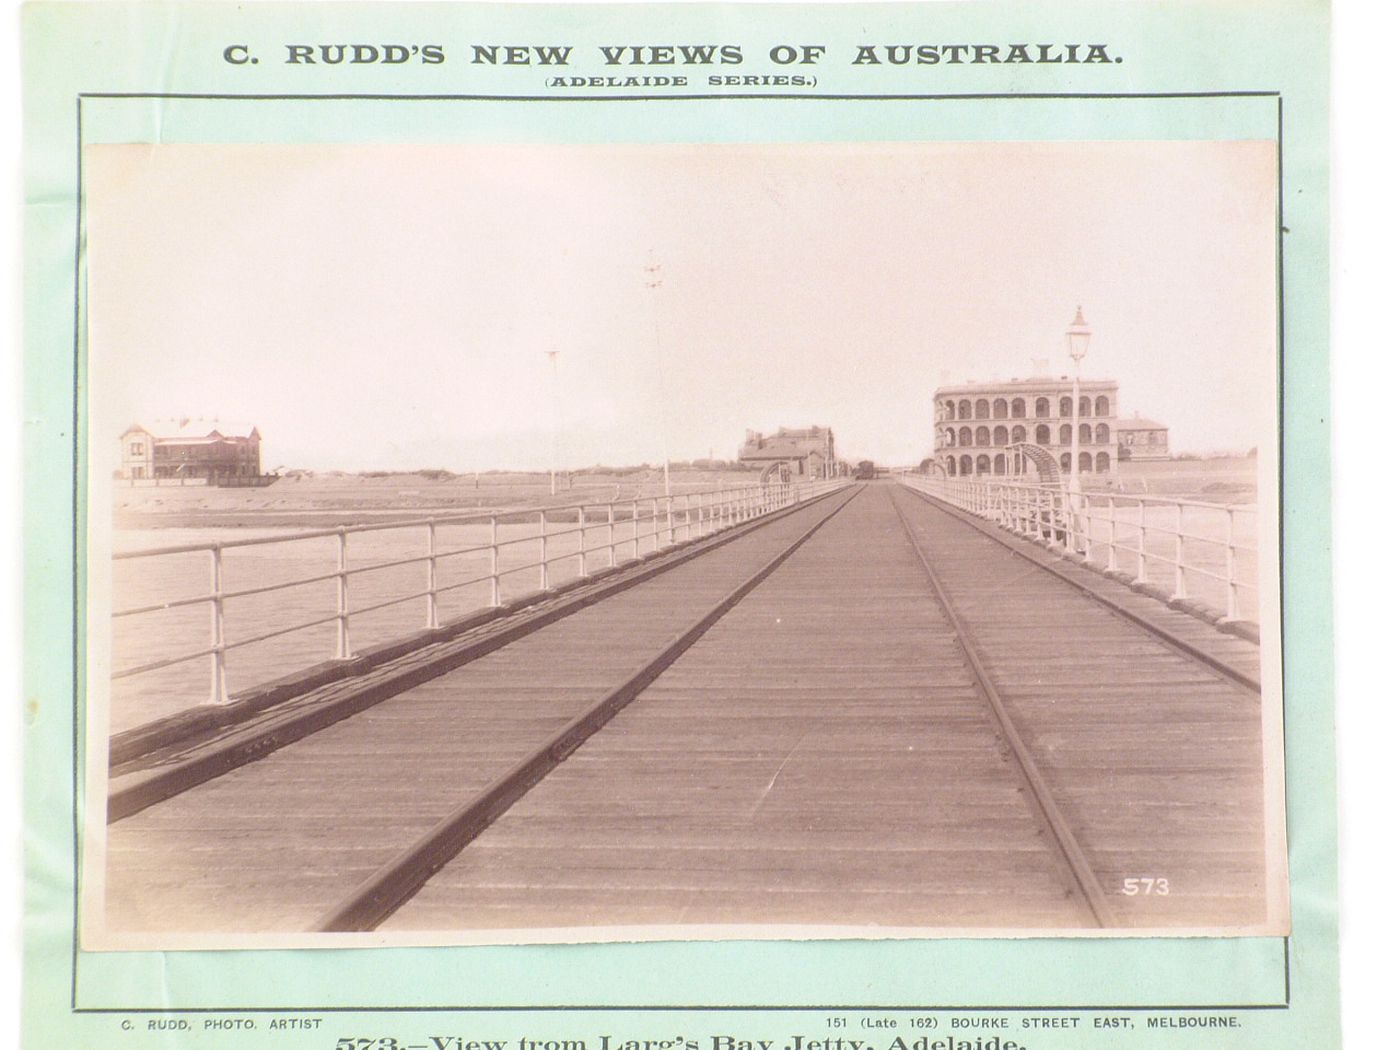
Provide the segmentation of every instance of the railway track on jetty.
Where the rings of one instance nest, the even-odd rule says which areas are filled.
[[[249,761],[115,818],[108,830],[107,919],[114,930],[266,931],[442,930],[593,925],[759,923],[964,929],[1242,926],[1263,921],[1265,907],[1258,694],[1190,651],[1246,664],[1239,639],[1165,636],[1190,618],[1150,631],[920,497],[878,482],[814,501],[737,539]]]

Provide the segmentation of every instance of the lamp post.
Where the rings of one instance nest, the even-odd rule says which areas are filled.
[[[1080,364],[1087,352],[1091,331],[1083,316],[1082,306],[1078,306],[1070,327],[1066,332],[1066,340],[1069,354],[1074,362],[1074,373],[1072,399],[1072,420],[1070,486],[1071,492],[1076,493],[1080,492],[1079,469],[1079,440]]]

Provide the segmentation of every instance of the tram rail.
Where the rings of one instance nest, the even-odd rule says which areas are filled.
[[[964,655],[966,661],[974,676],[979,694],[991,711],[997,730],[1012,754],[1017,771],[1026,784],[1029,797],[1061,860],[1071,873],[1076,893],[1099,927],[1115,924],[1101,886],[1059,805],[1009,713],[994,679],[980,658],[968,627],[954,606],[926,552],[919,545],[905,513],[891,492],[887,492],[893,508]]]
[[[387,863],[315,923],[313,929],[323,932],[342,932],[372,929],[476,836],[625,707],[729,611],[792,556],[809,539],[855,497],[853,492],[820,518],[615,688],[609,691],[483,791],[451,813],[404,852]]]

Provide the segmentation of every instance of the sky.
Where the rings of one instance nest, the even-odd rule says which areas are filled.
[[[253,422],[262,432],[264,469],[547,469],[557,453],[559,468],[735,455],[747,429],[830,424],[843,458],[915,463],[933,448],[932,391],[940,384],[1029,376],[1039,360],[1056,376],[1071,371],[1063,334],[1081,303],[1093,334],[1082,375],[1120,382],[1120,409],[1168,424],[1174,451],[1242,451],[1271,439],[1275,349],[1275,147],[1266,141],[599,146],[449,145],[95,145],[86,150],[92,431],[98,455],[131,423],[185,416]]]

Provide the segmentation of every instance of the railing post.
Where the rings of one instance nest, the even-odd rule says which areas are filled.
[[[675,541],[674,536],[674,495],[665,495],[666,511],[667,546],[673,545]]]
[[[638,500],[634,498],[631,503],[632,525],[632,534],[633,558],[636,559],[640,557],[639,543],[639,504]]]
[[[1227,619],[1233,620],[1239,618],[1238,582],[1236,576],[1235,535],[1236,527],[1236,516],[1234,508],[1227,508],[1226,568],[1227,594],[1227,604],[1226,613]]]
[[[610,568],[616,566],[615,515],[615,502],[608,502],[608,543],[609,559],[608,563]]]
[[[436,522],[430,520],[427,525],[428,530],[427,595],[428,600],[426,628],[435,629],[439,626],[439,615],[437,593]]]
[[[586,515],[584,505],[579,505],[577,519],[578,524],[577,549],[577,575],[581,578],[587,575],[586,570],[586,552],[585,547]]]
[[[1107,569],[1112,572],[1118,570],[1118,536],[1116,508],[1115,499],[1111,494],[1108,499],[1109,513],[1109,531]]]
[[[1184,505],[1178,501],[1175,505],[1175,548],[1174,565],[1175,585],[1172,599],[1179,599],[1187,597],[1184,556],[1184,524],[1183,519]]]
[[[349,601],[347,567],[348,559],[348,535],[344,526],[338,529],[337,582],[337,659],[348,659],[351,653],[349,631]]]
[[[1137,521],[1138,532],[1137,555],[1137,572],[1135,582],[1140,583],[1146,583],[1146,515],[1145,511],[1146,501],[1139,498]]]
[[[501,604],[498,534],[498,520],[496,516],[492,516],[490,520],[490,562],[491,584],[491,606],[498,608]]]
[[[539,536],[538,540],[539,560],[539,584],[541,590],[547,590],[549,586],[548,555],[547,544],[547,512],[539,511]]]
[[[652,528],[650,533],[653,540],[653,551],[659,551],[661,547],[660,529],[659,501],[658,497],[653,497],[651,501],[651,522]]]
[[[211,570],[210,574],[212,599],[210,623],[211,639],[211,668],[210,703],[224,704],[228,698],[227,693],[224,642],[225,642],[222,575],[222,549],[216,545],[211,548]]]

